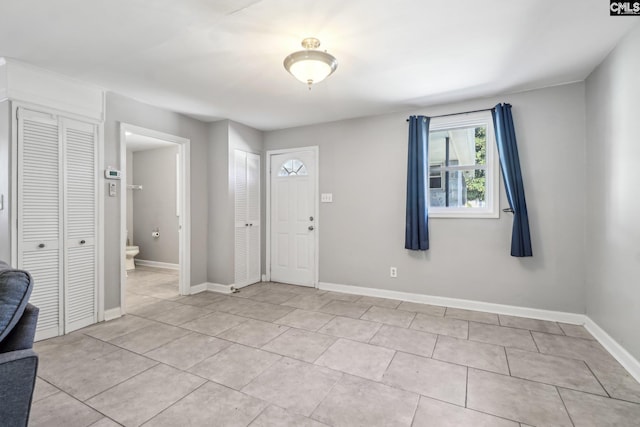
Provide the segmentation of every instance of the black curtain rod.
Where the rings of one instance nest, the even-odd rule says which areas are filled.
[[[447,114],[438,115],[434,116],[427,116],[430,118],[446,117],[450,116],[466,114],[475,113],[475,112],[490,111],[494,109],[495,108],[484,108],[486,109],[481,109],[463,112]],[[407,122],[409,122],[409,119],[406,119]]]

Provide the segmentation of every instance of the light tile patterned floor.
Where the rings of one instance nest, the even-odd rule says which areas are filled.
[[[207,292],[187,297],[178,296],[176,272],[141,268],[129,274],[127,302],[129,314],[117,320],[95,325],[62,337],[37,343],[35,347],[41,358],[30,426],[248,426],[474,426],[640,426],[640,386],[581,326],[345,294],[274,283],[259,283],[230,296]]]

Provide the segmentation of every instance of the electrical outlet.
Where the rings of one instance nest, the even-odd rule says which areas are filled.
[[[397,268],[395,267],[390,267],[390,277],[393,278],[397,278]]]

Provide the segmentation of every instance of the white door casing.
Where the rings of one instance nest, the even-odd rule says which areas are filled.
[[[317,198],[317,150],[301,149],[270,155],[270,249],[270,280],[285,283],[307,286],[316,286],[316,243],[318,227],[316,202]]]
[[[120,121],[120,161],[122,176],[121,183],[127,183],[126,168],[126,137],[128,132],[133,134],[146,136],[178,144],[177,193],[176,197],[178,204],[177,210],[179,235],[179,292],[182,296],[191,294],[191,217],[190,213],[191,207],[190,180],[190,139],[126,123]],[[126,191],[120,187],[120,300],[119,315],[124,315],[126,311],[126,271],[125,260],[127,235],[126,230]]]

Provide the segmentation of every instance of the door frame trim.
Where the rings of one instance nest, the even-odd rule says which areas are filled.
[[[313,151],[315,156],[315,167],[316,175],[314,193],[314,213],[316,234],[315,236],[314,259],[315,257],[312,287],[318,288],[319,284],[319,248],[320,234],[319,195],[320,167],[319,169],[319,146],[308,146],[274,150],[267,150],[265,158],[265,177],[266,191],[265,226],[265,277],[266,281],[271,281],[271,161],[272,156],[303,151]]]
[[[191,286],[190,274],[191,270],[191,257],[190,253],[191,243],[190,183],[190,139],[122,122],[119,122],[120,150],[120,165],[122,177],[120,181],[120,237],[119,242],[120,252],[120,305],[121,315],[126,314],[126,269],[125,264],[126,242],[126,204],[127,192],[121,183],[126,183],[126,136],[125,132],[129,132],[164,140],[177,144],[179,148],[180,161],[179,182],[180,203],[179,210],[182,214],[179,218],[179,291],[180,295],[189,295]]]

